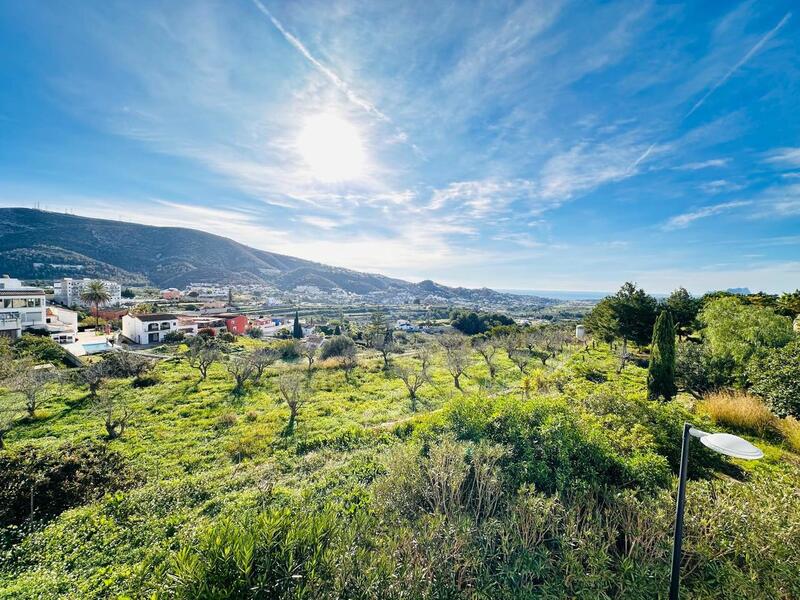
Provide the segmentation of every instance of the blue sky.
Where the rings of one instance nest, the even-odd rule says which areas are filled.
[[[197,227],[258,247],[337,265],[413,279],[431,278],[449,284],[506,288],[609,290],[631,279],[658,293],[683,285],[694,291],[737,286],[774,291],[800,288],[800,12],[790,1],[665,3],[651,2],[358,2],[239,0],[207,2],[1,2],[0,6],[0,206],[31,206],[145,223]]]

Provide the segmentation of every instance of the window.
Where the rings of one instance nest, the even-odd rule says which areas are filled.
[[[171,327],[170,322],[163,322],[162,324],[161,322],[160,329],[163,330],[170,330]]]
[[[157,331],[159,330],[159,326],[158,323],[149,323],[148,326],[147,331]]]

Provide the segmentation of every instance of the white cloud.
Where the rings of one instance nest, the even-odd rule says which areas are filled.
[[[786,147],[782,148],[771,151],[765,161],[769,163],[795,168],[800,168],[800,147]]]
[[[661,151],[652,144],[646,150],[643,143],[632,140],[629,135],[611,141],[594,144],[583,142],[575,145],[567,151],[550,158],[545,164],[541,172],[541,197],[566,200],[581,192],[586,192],[607,183],[623,180],[637,174],[636,165],[654,150]]]
[[[731,160],[727,158],[722,158],[718,159],[712,159],[704,161],[692,162],[674,167],[675,170],[693,171],[710,168],[718,168],[726,166]]]
[[[536,212],[540,212],[552,207],[558,203],[547,201],[542,201],[537,192],[539,187],[532,181],[525,179],[504,180],[491,178],[490,179],[454,182],[443,188],[434,190],[427,209],[438,210],[446,207],[454,211],[463,210],[472,218],[480,218],[504,212],[514,201],[521,201],[529,208]]]
[[[735,191],[742,189],[744,186],[735,182],[723,179],[700,183],[699,188],[707,194],[716,194]]]
[[[340,226],[340,223],[328,218],[317,216],[303,216],[299,219],[304,223],[305,223],[317,228],[327,230],[333,230]]]
[[[733,201],[704,207],[694,211],[681,214],[672,217],[664,224],[663,229],[668,230],[680,229],[688,227],[689,225],[698,220],[714,216],[738,208],[751,205],[753,201]]]

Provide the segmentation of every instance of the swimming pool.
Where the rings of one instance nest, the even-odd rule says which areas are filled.
[[[107,342],[97,342],[93,343],[86,343],[82,344],[83,348],[87,354],[91,354],[103,352],[110,350],[113,347]]]

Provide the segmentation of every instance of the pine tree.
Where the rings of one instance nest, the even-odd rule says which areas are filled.
[[[654,325],[651,346],[651,353],[648,374],[648,397],[652,400],[662,397],[669,402],[677,393],[675,381],[675,326],[670,312],[666,309],[658,317]]]
[[[296,309],[292,334],[292,338],[299,339],[303,338],[303,333],[302,328],[300,324],[299,317],[299,313]]]

